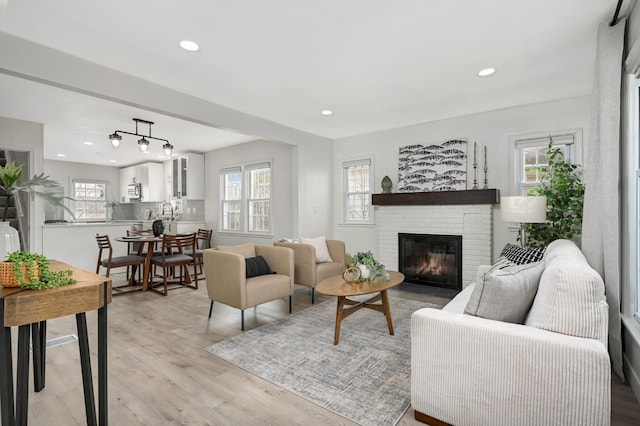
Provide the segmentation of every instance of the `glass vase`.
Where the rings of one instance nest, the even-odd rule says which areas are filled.
[[[2,221],[0,224],[0,260],[5,261],[8,254],[14,251],[20,250],[20,241],[18,232],[15,228],[11,227],[9,221]]]

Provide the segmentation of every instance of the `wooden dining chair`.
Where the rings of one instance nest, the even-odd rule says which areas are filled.
[[[203,250],[210,248],[212,248],[212,237],[213,229],[198,229],[196,236],[196,245],[194,255],[197,267],[199,265],[199,270],[196,274],[203,275]]]
[[[185,287],[198,288],[198,276],[196,272],[195,256],[190,253],[195,253],[196,241],[196,233],[189,233],[191,234],[163,235],[162,246],[162,252],[158,255],[154,255],[151,259],[151,264],[154,268],[158,267],[162,268],[162,282],[152,282],[149,288],[166,296],[169,290]],[[180,273],[178,277],[174,277],[175,269],[179,267]],[[194,273],[192,278],[189,269],[189,265],[193,265]],[[164,291],[162,292],[154,288],[163,284]],[[170,283],[173,287],[168,287]]]
[[[100,268],[102,267],[106,268],[106,277],[110,276],[111,269],[125,267],[127,268],[135,266],[140,270],[142,269],[145,261],[145,257],[137,254],[129,254],[125,256],[113,256],[113,249],[108,235],[100,235],[96,234],[96,239],[99,249],[97,264],[96,269],[96,274],[100,274]],[[127,293],[134,290],[124,291],[125,288],[137,286],[132,275],[125,285],[113,286],[114,295]]]

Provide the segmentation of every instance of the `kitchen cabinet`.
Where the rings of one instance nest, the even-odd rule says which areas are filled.
[[[171,194],[173,198],[180,198],[190,200],[204,200],[204,155],[188,153],[173,158],[171,162]]]
[[[163,163],[158,163],[149,162],[133,166],[119,169],[119,185],[121,201],[126,203],[130,201],[127,198],[127,188],[129,184],[136,183],[140,183],[142,192],[140,201],[145,202],[160,202],[165,199],[164,188],[163,184],[164,180],[163,169]]]

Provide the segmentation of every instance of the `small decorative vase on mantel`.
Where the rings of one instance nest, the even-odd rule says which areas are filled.
[[[0,221],[0,261],[5,260],[8,254],[14,251],[20,250],[20,241],[18,232],[15,228],[11,227],[9,221]]]

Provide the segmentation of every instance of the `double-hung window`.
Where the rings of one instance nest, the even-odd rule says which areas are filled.
[[[221,175],[222,185],[222,230],[227,231],[241,231],[242,178],[241,167],[234,167],[234,168],[223,170]]]
[[[95,181],[75,179],[72,181],[73,189],[73,211],[76,219],[101,220],[107,219],[107,209],[106,204],[108,183],[103,181]]]
[[[231,167],[221,170],[221,230],[230,232],[271,233],[271,166],[270,162],[265,162]]]
[[[344,211],[344,222],[348,224],[368,224],[372,223],[372,215],[371,194],[373,186],[371,181],[373,177],[371,163],[371,158],[342,162],[343,174],[343,189],[344,197],[343,201]]]
[[[516,162],[515,167],[516,171],[517,195],[525,195],[531,190],[539,185],[542,179],[541,167],[548,166],[547,150],[550,140],[549,135],[541,137],[521,138],[515,138],[516,158]],[[550,134],[553,141],[553,146],[559,148],[563,151],[565,160],[569,163],[574,163],[576,160],[576,133]]]

